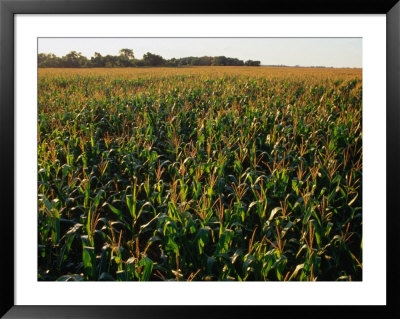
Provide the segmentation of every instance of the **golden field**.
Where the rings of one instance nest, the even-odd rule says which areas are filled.
[[[78,68],[74,69],[62,68],[42,68],[38,70],[39,77],[46,76],[73,76],[77,75],[86,76],[106,76],[128,78],[133,78],[155,76],[184,75],[224,76],[225,75],[238,75],[271,78],[297,78],[301,77],[324,78],[337,79],[341,78],[345,80],[352,78],[362,78],[362,69],[334,68],[310,68],[288,67],[256,67],[234,66],[220,66],[218,67],[202,67],[170,68],[165,67],[155,68]]]

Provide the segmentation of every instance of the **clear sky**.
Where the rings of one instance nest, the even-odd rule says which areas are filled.
[[[88,58],[94,56],[94,52],[98,52],[104,55],[118,55],[118,51],[123,48],[132,49],[136,58],[141,58],[147,52],[157,54],[167,59],[191,56],[218,56],[222,55],[243,60],[260,60],[262,65],[285,65],[349,67],[362,67],[362,38],[38,38],[38,53],[53,53],[58,56],[63,56],[72,51],[80,52]]]

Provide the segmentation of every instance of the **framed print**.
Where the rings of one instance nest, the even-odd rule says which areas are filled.
[[[1,135],[3,246],[1,314],[6,318],[119,317],[185,316],[198,317],[212,314],[243,316],[254,309],[301,316],[313,311],[352,316],[367,312],[386,317],[396,317],[394,260],[395,244],[395,182],[398,176],[399,30],[400,5],[395,1],[376,1],[318,2],[230,6],[218,2],[196,6],[176,1],[1,1]]]

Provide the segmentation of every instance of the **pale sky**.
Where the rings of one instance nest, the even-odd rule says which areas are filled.
[[[166,59],[193,56],[223,56],[247,60],[260,60],[262,65],[287,65],[339,67],[362,67],[362,38],[38,38],[38,53],[52,53],[61,57],[72,51],[80,52],[88,58],[94,56],[94,51],[103,54],[119,55],[118,51],[123,48],[133,49],[135,57],[140,59],[147,52],[160,55]]]

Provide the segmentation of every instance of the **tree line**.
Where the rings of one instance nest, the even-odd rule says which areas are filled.
[[[213,57],[209,56],[197,57],[189,57],[166,59],[159,55],[148,52],[144,54],[142,59],[136,59],[133,50],[124,48],[120,50],[118,55],[106,55],[104,56],[97,52],[89,59],[81,54],[80,52],[72,51],[64,56],[59,57],[52,53],[47,54],[43,53],[38,53],[38,66],[41,68],[71,68],[118,67],[161,67],[159,66],[172,67],[199,66],[260,66],[260,61],[249,60],[245,61],[235,58],[220,56]]]

